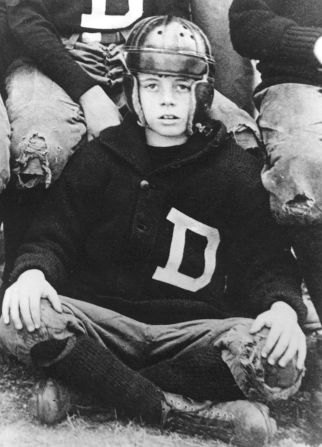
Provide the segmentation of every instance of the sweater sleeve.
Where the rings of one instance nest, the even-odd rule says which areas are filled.
[[[301,26],[291,19],[277,15],[271,7],[271,0],[234,0],[231,6],[229,14],[231,39],[235,50],[245,57],[260,60],[267,59],[284,58],[295,61],[299,63],[309,63],[318,66],[318,62],[314,55],[313,50],[316,41],[322,34],[322,28]]]
[[[274,302],[283,301],[287,303],[297,312],[299,323],[303,324],[306,317],[307,309],[303,302],[300,288],[301,280],[296,262],[291,252],[291,246],[284,229],[275,223],[270,213],[268,196],[261,183],[260,176],[261,163],[254,157],[244,152],[237,151],[236,156],[231,160],[230,165],[234,171],[233,175],[235,179],[232,193],[231,204],[232,214],[229,221],[233,222],[229,252],[229,264],[231,268],[231,279],[229,285],[231,295],[240,297],[241,301],[240,305],[248,309],[253,317],[269,309]]]
[[[164,0],[161,2],[158,0],[154,0],[154,4],[153,8],[152,15],[171,15],[181,17],[186,19],[190,19],[190,0]]]
[[[17,257],[10,278],[10,282],[16,281],[20,274],[27,270],[35,268],[43,271],[48,281],[59,290],[60,286],[65,282],[72,270],[78,258],[82,255],[83,243],[90,228],[99,215],[101,207],[104,186],[108,181],[108,177],[102,157],[98,156],[93,144],[80,148],[67,165],[62,175],[52,188],[43,205],[39,210],[18,251]]]
[[[4,57],[3,50],[5,45],[6,37],[7,24],[6,13],[6,9],[5,0],[0,0],[0,78],[2,78],[4,65]]]
[[[40,0],[6,0],[7,4],[8,23],[12,34],[18,43],[27,55],[32,58],[38,67],[49,77],[66,91],[70,95],[73,100],[78,101],[80,96],[96,84],[96,83],[73,59],[61,42],[57,32],[52,22],[44,1]]]

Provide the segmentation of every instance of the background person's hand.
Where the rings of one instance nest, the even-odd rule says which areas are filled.
[[[24,325],[30,333],[40,327],[41,318],[40,311],[40,302],[41,298],[47,298],[55,310],[60,313],[62,312],[61,303],[56,291],[47,281],[42,271],[36,269],[32,269],[24,272],[19,276],[18,280],[7,289],[4,296],[2,308],[2,313],[5,325],[12,322],[17,330],[21,330]]]
[[[121,123],[121,119],[118,108],[110,98],[106,94],[100,86],[94,86],[81,96],[79,101],[84,113],[87,127],[87,131],[88,141],[89,141],[99,136],[100,132],[106,128],[119,125]]]
[[[322,36],[320,37],[319,37],[315,43],[314,48],[314,54],[320,64],[322,65]]]
[[[270,328],[265,345],[262,352],[262,356],[267,359],[268,363],[272,365],[277,364],[283,368],[295,356],[297,356],[297,369],[303,369],[306,355],[306,338],[298,323],[296,312],[286,302],[278,301],[272,305],[270,310],[264,312],[257,317],[253,323],[250,331],[253,335],[265,327]]]

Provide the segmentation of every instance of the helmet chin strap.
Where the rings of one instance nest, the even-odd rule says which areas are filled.
[[[187,126],[187,134],[190,136],[194,134],[194,118],[197,104],[195,92],[196,86],[196,82],[194,82],[191,87],[190,96],[191,104],[188,117]]]

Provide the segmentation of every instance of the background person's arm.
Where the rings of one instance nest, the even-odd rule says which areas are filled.
[[[301,26],[293,20],[280,16],[274,12],[272,0],[234,0],[229,11],[230,27],[231,38],[235,50],[245,57],[258,60],[282,58],[291,59],[301,63],[317,64],[318,60],[314,54],[314,47],[317,40],[322,34],[322,28],[305,26]]]
[[[59,85],[69,94],[74,101],[78,102],[79,97],[96,84],[96,81],[91,78],[73,59],[69,53],[62,44],[57,31],[52,21],[48,10],[46,7],[46,1],[38,0],[7,0],[7,5],[8,23],[12,34],[21,48],[21,53],[31,57],[36,64],[38,68]]]

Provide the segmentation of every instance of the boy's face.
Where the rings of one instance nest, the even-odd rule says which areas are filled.
[[[185,143],[188,138],[186,131],[191,105],[191,87],[194,81],[188,78],[176,76],[161,76],[150,74],[138,73],[139,89],[139,95],[142,108],[148,127],[146,127],[146,133],[147,143],[152,146],[173,146]]]

